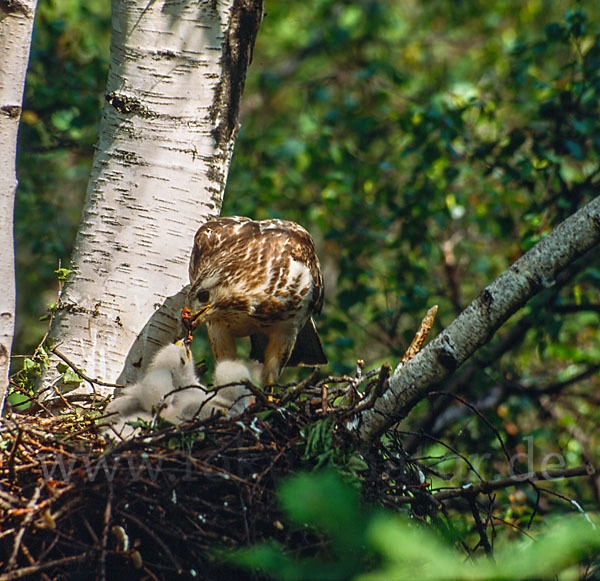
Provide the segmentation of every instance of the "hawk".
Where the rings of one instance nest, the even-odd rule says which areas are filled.
[[[236,359],[235,337],[251,336],[251,358],[264,363],[261,379],[264,385],[275,383],[285,365],[317,366],[327,363],[312,317],[321,311],[323,302],[323,282],[313,241],[309,233],[296,223],[277,219],[256,221],[243,217],[222,217],[207,222],[196,232],[189,268],[191,286],[188,297],[192,329],[201,323],[206,323],[209,338],[216,360]]]

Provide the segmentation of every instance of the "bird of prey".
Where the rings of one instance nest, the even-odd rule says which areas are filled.
[[[323,284],[319,263],[312,238],[304,228],[293,222],[281,220],[256,221],[243,217],[223,217],[209,221],[200,227],[195,236],[189,267],[190,287],[188,302],[191,312],[188,322],[192,330],[201,323],[206,323],[212,349],[217,361],[236,359],[235,337],[251,336],[251,358],[264,363],[261,380],[266,385],[275,383],[285,365],[299,365],[316,366],[327,363],[312,317],[321,311],[323,303]]]

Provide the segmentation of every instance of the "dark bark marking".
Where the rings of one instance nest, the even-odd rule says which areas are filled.
[[[146,107],[142,103],[139,99],[113,91],[105,95],[106,101],[120,113],[123,114],[136,114],[147,118],[151,118],[156,116]]]
[[[450,371],[456,370],[459,364],[455,356],[448,347],[441,347],[436,350],[437,357],[441,365],[446,369]]]
[[[15,118],[19,118],[22,110],[20,106],[7,105],[0,108],[0,112],[5,115],[12,119]]]
[[[229,25],[226,31],[222,60],[222,74],[221,79],[216,88],[215,97],[210,113],[210,117],[213,122],[220,120],[217,126],[213,131],[213,136],[219,149],[225,154],[228,150],[228,145],[232,136],[237,129],[240,102],[244,87],[248,68],[252,59],[253,48],[263,15],[263,0],[234,0]]]
[[[489,318],[489,311],[491,306],[493,302],[493,296],[491,292],[486,288],[479,294],[478,299],[479,302],[482,306]]]
[[[0,9],[7,13],[19,13],[24,15],[28,17],[32,16],[32,12],[29,6],[19,0],[0,0]]]
[[[596,231],[600,231],[600,215],[597,213],[593,213],[591,217]]]

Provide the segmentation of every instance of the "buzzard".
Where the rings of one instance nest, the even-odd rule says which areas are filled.
[[[223,217],[206,222],[196,233],[189,268],[191,286],[188,297],[188,303],[191,310],[190,323],[192,329],[201,323],[206,323],[209,338],[216,360],[236,359],[235,337],[251,336],[250,357],[264,363],[261,380],[264,386],[276,382],[285,364],[315,366],[327,363],[312,317],[320,312],[323,304],[323,282],[313,241],[309,233],[296,223],[280,220],[255,221],[244,217]]]

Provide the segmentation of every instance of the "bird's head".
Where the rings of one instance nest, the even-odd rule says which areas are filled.
[[[180,340],[172,344],[169,344],[161,348],[155,355],[149,367],[149,371],[163,369],[175,373],[180,373],[191,365],[193,369],[193,366],[190,347]]]
[[[219,297],[219,290],[215,280],[209,279],[202,279],[191,286],[187,300],[187,307],[189,310],[188,318],[190,330],[193,330],[202,323],[211,319],[214,314],[218,309],[217,305]]]
[[[222,321],[227,320],[234,322],[254,311],[253,307],[258,299],[247,286],[243,285],[236,277],[225,278],[217,275],[206,277],[199,277],[197,281],[193,283],[188,294],[187,305],[182,314],[183,323],[191,334],[200,324],[218,320]]]

